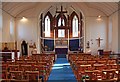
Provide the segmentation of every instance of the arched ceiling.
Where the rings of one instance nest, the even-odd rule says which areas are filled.
[[[4,11],[8,13],[14,17],[16,17],[23,13],[24,12],[28,10],[33,9],[37,11],[38,10],[44,11],[46,9],[53,5],[60,4],[56,2],[49,2],[51,3],[47,2],[46,3],[44,2],[3,2],[2,5],[3,12]],[[118,7],[118,3],[116,2],[77,2],[71,3],[73,2],[66,3],[62,2],[64,3],[60,3],[63,4],[70,5],[76,7],[74,8],[82,11],[83,11],[84,14],[88,15],[91,9],[98,11],[102,13],[106,16],[110,16],[111,15],[115,12],[119,10]]]

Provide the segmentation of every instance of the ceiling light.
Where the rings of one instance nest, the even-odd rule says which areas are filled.
[[[101,21],[102,19],[101,20],[101,15],[97,16],[97,19],[95,20]]]
[[[98,18],[101,18],[101,15],[99,15]]]
[[[21,20],[22,21],[24,22],[27,21],[27,18],[23,16]]]

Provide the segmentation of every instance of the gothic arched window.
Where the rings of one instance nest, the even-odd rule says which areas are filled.
[[[72,36],[74,37],[78,37],[78,31],[79,33],[78,24],[78,19],[76,15],[74,15],[72,22]]]
[[[45,18],[45,37],[50,37],[50,18],[51,17],[47,16]]]
[[[63,19],[61,19],[61,16],[58,21],[58,26],[65,26],[65,20]]]

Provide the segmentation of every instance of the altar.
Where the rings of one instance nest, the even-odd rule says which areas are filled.
[[[65,39],[61,38],[63,39],[57,39],[55,43],[56,44],[55,49],[55,54],[67,54],[68,52],[68,40],[64,38]]]
[[[56,47],[55,50],[55,54],[67,54],[68,52],[68,48],[66,47]]]

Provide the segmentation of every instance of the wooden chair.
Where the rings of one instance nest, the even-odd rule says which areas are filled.
[[[32,70],[32,66],[30,65],[20,65],[20,66],[19,70],[22,71],[31,71]]]
[[[10,71],[11,79],[21,80],[22,78],[22,71]]]
[[[103,79],[103,75],[102,71],[97,70],[93,70],[92,77],[91,79],[94,80],[102,80]]]
[[[40,82],[41,80],[39,78],[39,71],[25,71],[27,75],[27,80],[35,82],[33,81],[36,81]]]
[[[96,63],[96,61],[92,60],[88,61],[87,60],[87,64],[91,64],[92,65]]]
[[[114,79],[114,77],[116,73],[116,71],[115,73],[116,69],[108,69],[101,71],[106,75],[106,79]]]
[[[104,69],[106,69],[106,65],[104,64],[95,64],[92,66],[96,69],[93,70],[100,70],[100,71]]]
[[[10,71],[18,71],[19,69],[19,65],[8,65],[8,68],[10,68]]]

